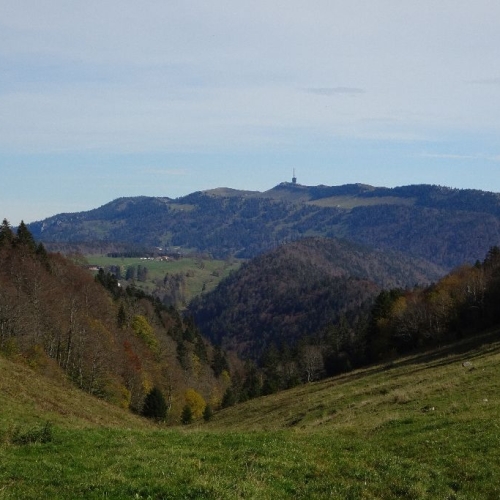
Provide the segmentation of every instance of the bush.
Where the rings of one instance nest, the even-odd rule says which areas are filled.
[[[43,426],[34,428],[26,431],[22,431],[18,426],[13,430],[12,435],[10,440],[12,444],[19,445],[24,445],[38,443],[47,443],[53,441],[53,427],[50,422],[46,422]]]
[[[192,418],[197,419],[201,418],[205,409],[206,405],[205,399],[195,390],[190,388],[185,391],[185,400],[186,404],[190,407],[192,414]]]

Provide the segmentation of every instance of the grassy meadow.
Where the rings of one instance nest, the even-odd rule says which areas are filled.
[[[155,425],[70,388],[64,380],[49,383],[26,367],[0,357],[0,499],[82,498],[167,499],[270,499],[288,498],[319,499],[500,499],[500,332],[494,332],[480,341],[397,360],[245,403],[216,413],[211,422],[171,428]]]
[[[120,266],[124,277],[127,267],[135,267],[139,265],[148,269],[148,276],[146,282],[136,281],[135,284],[150,294],[156,288],[155,280],[163,280],[166,274],[180,274],[184,276],[186,285],[185,294],[186,302],[203,291],[209,291],[215,288],[219,282],[233,270],[238,269],[242,261],[234,260],[221,260],[191,257],[184,257],[177,260],[161,261],[136,258],[116,257],[111,257],[100,255],[87,255],[86,258],[89,264],[105,268],[109,266]]]

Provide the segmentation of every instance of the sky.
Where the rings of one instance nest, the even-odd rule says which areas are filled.
[[[161,196],[176,198],[192,192],[220,187],[264,191],[291,179],[294,168],[300,185],[361,183],[389,187],[421,183],[500,192],[500,2],[496,0],[307,0],[180,0],[88,0],[76,3],[63,0],[1,0],[0,5],[0,219],[7,218],[11,224],[36,221],[56,214],[94,209],[122,196]]]

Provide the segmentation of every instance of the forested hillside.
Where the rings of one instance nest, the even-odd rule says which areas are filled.
[[[273,391],[349,369],[382,358],[473,332],[493,321],[492,297],[496,297],[495,259],[490,252],[484,262],[478,261],[500,242],[500,200],[498,194],[469,190],[456,190],[435,186],[409,186],[391,189],[360,185],[312,187],[283,183],[264,193],[219,189],[194,193],[178,199],[140,197],[119,199],[89,212],[59,215],[23,228],[52,249],[96,248],[101,253],[117,248],[180,252],[200,252],[222,258],[235,256],[253,259],[211,293],[204,294],[188,308],[197,323],[181,318],[177,311],[135,289],[120,290],[113,275],[102,273],[97,277],[107,290],[112,312],[98,322],[111,334],[101,335],[95,345],[111,337],[110,352],[126,358],[129,366],[137,354],[144,377],[135,390],[121,371],[93,379],[94,366],[107,366],[107,359],[93,365],[92,356],[78,355],[72,327],[66,325],[74,317],[70,305],[53,316],[55,326],[64,321],[62,328],[47,328],[48,343],[32,341],[29,347],[42,345],[44,353],[83,387],[107,397],[108,387],[115,387],[112,398],[124,387],[125,401],[138,412],[147,394],[157,384],[167,396],[179,386],[175,408],[180,411],[189,388],[216,405]],[[209,340],[249,360],[244,369],[235,358],[230,380],[224,350],[213,349],[199,336],[198,325]],[[95,326],[82,328],[84,345],[88,330],[97,335]],[[14,243],[6,255],[11,259],[19,245]],[[15,291],[21,285],[14,281],[7,285]],[[127,353],[126,342],[133,346],[131,357]],[[368,251],[361,246],[366,244],[378,250]],[[454,268],[450,275],[438,280]]]
[[[246,378],[233,384],[232,399],[242,400],[345,371],[377,361],[395,357],[419,349],[452,342],[500,323],[500,249],[492,247],[483,262],[462,266],[428,286],[414,286],[416,275],[393,255],[386,255],[344,242],[320,239],[305,239],[286,245],[252,260],[221,282],[215,290],[193,301],[190,310],[204,335],[256,363],[252,370],[247,367]]]
[[[123,290],[113,275],[101,271],[95,279],[89,272],[60,255],[47,253],[43,245],[36,243],[26,226],[22,223],[15,234],[5,219],[0,228],[0,354],[27,364],[38,372],[53,378],[67,378],[82,390],[120,406],[139,413],[144,411],[148,395],[155,391],[163,396],[168,417],[174,421],[178,420],[184,407],[188,404],[198,418],[207,404],[218,406],[230,380],[228,372],[214,371],[213,364],[229,369],[228,363],[219,350],[215,350],[202,337],[193,323],[185,319],[172,307],[164,307],[161,302],[133,287]]]
[[[371,321],[369,331],[369,345],[374,359],[382,359],[391,353],[400,354],[425,346],[438,345],[445,342],[452,342],[469,335],[473,335],[493,326],[497,327],[500,322],[500,249],[497,245],[490,249],[482,262],[477,261],[475,265],[465,265],[457,268],[436,283],[426,287],[418,287],[412,290],[385,290],[377,297],[371,313]]]
[[[321,186],[312,187],[283,183],[264,193],[221,189],[194,193],[178,199],[141,197],[119,199],[92,211],[73,214],[62,214],[28,225],[31,232],[49,248],[64,249],[64,245],[92,247],[102,249],[113,245],[168,248],[177,247],[184,250],[210,253],[217,258],[232,256],[250,258],[286,242],[309,236],[341,237],[377,248],[395,250],[430,261],[449,270],[457,265],[474,262],[500,241],[500,199],[498,194],[472,190],[459,190],[427,185],[392,188],[377,188],[365,185]]]
[[[307,238],[296,242],[289,243],[250,261],[224,281],[212,292],[198,297],[191,303],[190,312],[206,336],[215,342],[255,358],[272,345],[294,345],[301,338],[318,335],[323,330],[338,323],[341,317],[348,318],[349,325],[355,323],[371,305],[373,297],[384,288],[407,287],[420,283],[424,284],[436,280],[445,273],[441,268],[391,252],[376,251],[344,241],[321,238]]]

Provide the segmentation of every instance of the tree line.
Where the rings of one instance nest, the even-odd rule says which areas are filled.
[[[427,286],[384,289],[373,295],[369,303],[360,304],[355,307],[356,314],[340,314],[317,330],[305,328],[301,335],[268,338],[260,332],[255,333],[256,337],[265,340],[257,342],[258,352],[246,363],[245,371],[234,375],[222,404],[228,405],[254,397],[267,394],[378,362],[391,360],[406,354],[439,346],[451,344],[461,339],[473,337],[500,324],[500,247],[493,246],[482,261],[458,267],[438,281]],[[319,307],[314,311],[318,316],[327,312]],[[288,322],[280,325],[286,335]],[[296,297],[296,301],[305,301],[302,295]],[[222,311],[217,311],[218,318],[223,315]],[[236,346],[226,341],[227,346]]]
[[[244,288],[229,288],[230,293],[222,296],[232,318],[246,315],[241,306],[245,302],[255,314],[245,328],[251,329],[259,318],[271,329],[255,331],[257,356],[249,356],[245,364],[225,351],[233,345],[211,344],[201,333],[195,320],[134,286],[122,288],[113,272],[100,271],[95,278],[86,270],[58,254],[48,253],[42,244],[37,243],[23,222],[15,233],[5,219],[0,228],[0,353],[28,364],[39,372],[52,376],[63,373],[83,390],[136,412],[156,413],[151,408],[164,407],[170,420],[187,422],[194,418],[209,417],[212,410],[254,397],[312,381],[412,351],[454,341],[500,323],[500,248],[493,246],[482,261],[459,267],[432,285],[421,287],[397,287],[381,289],[355,278],[324,275],[325,266],[315,274],[296,258],[304,253],[297,245],[292,259],[279,265],[267,256],[274,272],[266,272],[265,289],[260,288],[256,267],[245,266]],[[293,335],[270,335],[275,327],[276,312],[281,314],[285,325]],[[224,319],[220,303],[209,304],[218,322]],[[295,278],[294,286],[285,279],[285,272],[290,266]],[[257,286],[255,293],[243,295],[253,281]],[[280,301],[273,300],[269,292],[281,291]],[[313,253],[306,253],[307,260],[323,258]],[[166,404],[153,400],[159,392]],[[367,257],[361,253],[355,267]],[[333,253],[338,256],[341,247],[336,246]],[[360,253],[355,246],[348,251]]]
[[[25,224],[21,223],[15,232],[5,218],[0,228],[0,354],[28,365],[38,372],[50,377],[67,377],[80,389],[117,405],[138,413],[151,413],[151,393],[161,393],[165,401],[166,417],[171,422],[179,421],[186,405],[190,406],[193,417],[198,419],[208,405],[211,409],[220,407],[224,393],[230,382],[230,364],[222,353],[203,338],[193,322],[183,317],[177,309],[163,305],[160,301],[134,286],[123,289],[113,273],[101,271],[95,277],[87,270],[59,254],[48,253],[42,244],[37,244]],[[224,360],[224,369],[220,371],[221,355]]]

